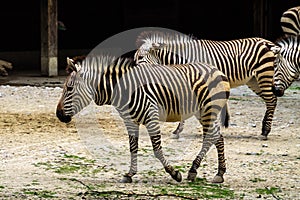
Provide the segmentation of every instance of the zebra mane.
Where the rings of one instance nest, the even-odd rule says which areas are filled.
[[[136,42],[136,45],[138,48],[142,46],[143,44],[147,44],[152,45],[152,43],[160,43],[167,44],[171,43],[175,41],[180,42],[184,42],[191,41],[198,38],[194,37],[196,36],[181,34],[183,33],[171,33],[156,31],[145,31],[138,35]]]
[[[135,64],[135,63],[132,58],[122,57],[118,57],[107,54],[99,54],[97,55],[90,55],[86,56],[82,63],[82,66],[85,72],[86,71],[94,70],[96,71],[100,70],[104,70],[111,66],[122,66],[120,65],[134,66]]]
[[[286,35],[284,36],[283,36],[279,38],[275,41],[275,44],[281,47],[282,48],[287,48],[298,49],[300,52],[300,35],[295,36],[291,35]]]

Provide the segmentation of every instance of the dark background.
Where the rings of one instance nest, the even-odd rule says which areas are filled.
[[[172,29],[187,34],[191,34],[200,39],[225,40],[257,36],[262,36],[269,40],[273,41],[282,35],[280,24],[280,18],[282,13],[289,8],[300,5],[299,0],[224,0],[218,1],[214,0],[204,1],[176,0],[158,0],[138,1],[112,0],[108,1],[94,0],[77,1],[67,0],[58,0],[58,20],[63,22],[68,30],[58,30],[58,37],[59,64],[63,63],[66,50],[72,50],[72,54],[90,50],[109,37],[126,30],[143,27],[160,27]],[[30,68],[39,69],[40,59],[40,0],[20,1],[10,0],[12,1],[1,1],[1,5],[0,20],[1,24],[0,51],[0,59],[6,59],[12,62],[15,68]],[[254,27],[254,13],[256,12],[254,8],[255,1],[264,1],[266,6],[263,13],[267,20],[267,32],[257,32]]]

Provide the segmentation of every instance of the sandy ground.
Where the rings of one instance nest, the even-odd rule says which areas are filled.
[[[200,189],[194,190],[195,185],[190,185],[186,179],[188,169],[193,159],[201,147],[202,136],[201,125],[193,118],[187,120],[184,130],[179,140],[170,139],[170,134],[176,127],[178,123],[162,123],[163,148],[171,163],[177,166],[182,172],[184,179],[182,183],[177,183],[164,172],[160,163],[153,156],[150,141],[145,129],[141,127],[139,159],[139,171],[132,184],[122,184],[118,182],[129,167],[129,157],[128,142],[124,124],[114,109],[109,106],[98,107],[91,105],[78,114],[70,124],[63,124],[55,117],[55,109],[62,90],[60,87],[0,86],[0,154],[1,158],[0,179],[0,199],[7,199],[104,199],[202,199],[206,198],[235,199],[251,199],[255,198],[270,199],[300,199],[300,134],[300,91],[297,87],[300,83],[294,83],[291,89],[286,92],[285,96],[279,99],[273,122],[272,130],[267,141],[262,141],[258,139],[261,129],[261,120],[265,111],[264,102],[245,87],[232,90],[231,98],[229,102],[231,118],[230,127],[222,130],[225,140],[225,149],[227,161],[227,172],[224,177],[226,181],[222,184],[210,187],[219,187],[219,191],[228,190],[231,195],[219,196],[202,196]],[[208,184],[216,172],[217,165],[216,158],[216,151],[213,147],[202,163],[198,171],[199,180],[205,180],[197,184]]]

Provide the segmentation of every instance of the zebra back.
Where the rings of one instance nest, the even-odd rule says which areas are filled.
[[[253,75],[261,74],[258,71],[263,71],[266,66],[265,62],[271,68],[267,70],[272,72],[273,62],[275,59],[278,50],[274,50],[276,46],[273,42],[262,38],[254,37],[227,41],[197,40],[191,37],[183,35],[171,35],[167,33],[153,32],[149,34],[142,33],[138,39],[137,44],[141,44],[135,54],[135,61],[138,63],[144,62],[153,63],[160,63],[166,65],[190,63],[191,62],[202,62],[218,67],[228,78],[232,87],[236,87],[247,83]],[[274,74],[270,74],[271,77]]]

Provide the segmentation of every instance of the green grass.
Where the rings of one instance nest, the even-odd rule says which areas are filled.
[[[259,188],[255,190],[255,192],[261,195],[273,195],[281,191],[281,190],[280,188],[272,187],[270,188]]]
[[[292,90],[300,90],[300,86],[291,86],[287,89]]]
[[[54,192],[49,191],[45,190],[31,189],[23,189],[23,193],[26,195],[35,196],[43,199],[46,198],[55,198],[56,193]]]
[[[267,179],[256,178],[252,178],[254,179],[250,179],[250,181],[255,183],[258,182],[265,182],[266,180]]]
[[[209,183],[204,179],[197,178],[194,182],[190,182],[186,181],[179,183],[171,182],[173,183],[166,183],[158,184],[148,183],[147,190],[135,191],[123,189],[104,190],[106,187],[101,186],[82,183],[81,181],[77,181],[86,186],[87,190],[86,192],[78,194],[78,196],[83,195],[88,199],[98,199],[105,198],[109,197],[109,199],[136,199],[159,199],[163,197],[167,199],[169,198],[184,199],[233,199],[236,197],[233,190],[222,184],[215,184]],[[139,183],[131,183],[136,185],[138,188],[140,183]]]
[[[80,173],[81,174],[92,174],[94,175],[98,173],[102,170],[104,170],[102,168],[95,165],[95,160],[87,159],[86,158],[75,155],[63,154],[63,155],[54,160],[55,161],[40,162],[33,164],[34,166],[38,167],[42,167],[46,170],[50,170],[56,173],[61,174],[70,174],[76,172]]]
[[[215,199],[215,198],[220,199],[230,199],[234,198],[234,192],[227,187],[221,184],[215,184],[209,183],[204,179],[197,178],[194,182],[189,182],[177,184],[172,184],[155,186],[155,184],[153,187],[157,192],[161,194],[166,195],[170,194],[182,197],[190,198]]]

